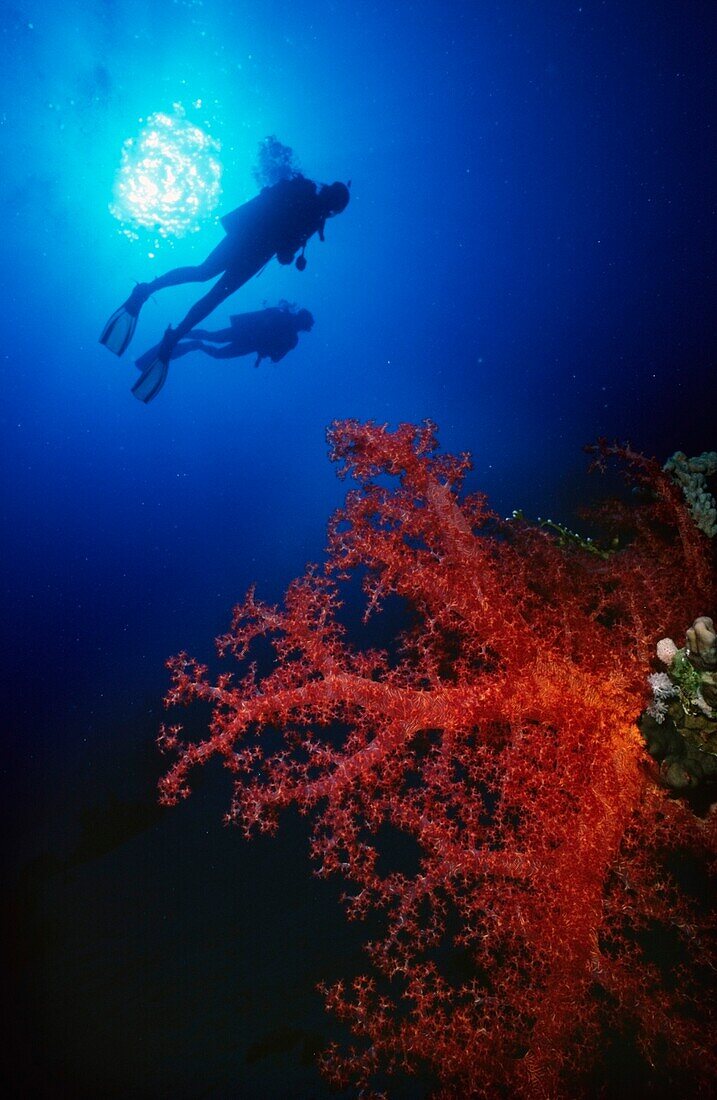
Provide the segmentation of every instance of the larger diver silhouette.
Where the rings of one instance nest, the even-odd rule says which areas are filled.
[[[169,362],[176,344],[225,300],[265,267],[274,255],[281,264],[295,263],[300,272],[306,268],[305,249],[310,238],[316,233],[323,242],[325,222],[346,209],[350,198],[349,185],[339,182],[320,186],[298,173],[262,190],[259,194],[221,219],[225,237],[202,264],[176,268],[148,283],[139,283],[126,301],[109,319],[100,337],[100,342],[117,355],[122,355],[132,339],[141,307],[152,294],[161,289],[190,282],[201,282],[221,276],[209,292],[196,302],[178,325],[167,329],[154,357],[143,373],[143,384],[137,396],[145,402],[155,397],[166,381]]]

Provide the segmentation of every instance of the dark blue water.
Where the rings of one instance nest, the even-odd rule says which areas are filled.
[[[324,550],[326,520],[343,495],[327,457],[324,431],[334,418],[437,422],[445,450],[473,452],[472,486],[487,491],[495,507],[571,521],[574,507],[589,495],[582,445],[604,434],[664,459],[678,448],[692,455],[715,446],[714,229],[713,4],[576,0],[375,4],[322,0],[18,2],[1,8],[5,333],[2,388],[3,678],[7,693],[3,770],[13,882],[10,943],[16,959],[16,1072],[53,1096],[323,1096],[310,1053],[333,1032],[312,985],[356,966],[361,938],[345,928],[334,888],[311,879],[302,827],[289,824],[285,837],[249,846],[220,826],[226,779],[211,771],[192,802],[170,813],[154,810],[154,785],[161,768],[153,747],[166,681],[165,658],[183,648],[203,658],[250,583],[269,601]],[[128,239],[108,210],[123,144],[149,115],[178,103],[221,144],[221,214],[249,198],[257,143],[272,132],[292,147],[309,178],[352,180],[351,205],[309,249],[306,273],[274,263],[219,310],[212,322],[286,298],[314,312],[316,327],[279,366],[187,356],[173,366],[164,392],[147,408],[132,398],[133,356],[118,361],[97,343],[102,324],[133,286],[179,264],[198,263],[223,236],[214,217],[180,240]],[[190,286],[164,291],[144,307],[132,350],[139,355],[180,319],[200,291]]]

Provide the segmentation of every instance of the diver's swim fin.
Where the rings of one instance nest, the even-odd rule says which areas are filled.
[[[161,344],[157,344],[135,360],[135,367],[141,372],[147,371],[147,369],[157,357],[161,347]]]
[[[132,388],[133,395],[146,404],[153,400],[164,386],[168,372],[168,367],[175,341],[173,337],[173,331],[170,325],[166,331],[160,344],[151,349],[136,361],[136,365],[142,372],[141,376]]]
[[[148,284],[139,283],[134,289],[128,300],[111,315],[102,332],[99,341],[116,355],[121,356],[127,348],[134,334],[140,310],[148,296]]]
[[[137,317],[130,314],[122,305],[109,319],[100,336],[100,343],[104,344],[110,351],[119,356],[123,354],[132,339],[136,325]]]
[[[133,395],[139,400],[146,404],[152,401],[164,386],[168,372],[168,362],[156,356],[146,368],[132,388]]]

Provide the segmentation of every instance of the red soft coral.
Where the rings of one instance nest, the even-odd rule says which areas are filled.
[[[715,816],[699,817],[653,783],[635,721],[645,703],[649,654],[656,640],[706,611],[714,595],[708,548],[659,465],[626,449],[599,444],[598,462],[617,457],[643,489],[643,497],[603,511],[603,517],[632,532],[626,547],[606,557],[590,554],[526,523],[500,521],[480,495],[458,499],[468,460],[437,455],[434,426],[388,428],[344,420],[329,429],[332,458],[359,483],[331,523],[328,562],[290,586],[282,610],[248,596],[219,646],[245,662],[257,638],[270,638],[277,658],[272,671],[260,678],[252,665],[240,682],[225,675],[212,685],[205,668],[181,654],[170,662],[173,678],[168,705],[206,699],[214,706],[210,737],[199,745],[181,745],[177,726],[164,730],[164,741],[179,757],[161,784],[165,803],[188,793],[189,770],[218,754],[233,774],[236,789],[228,819],[251,829],[275,830],[280,811],[294,803],[313,818],[312,852],[320,876],[338,872],[348,881],[351,916],[380,912],[385,931],[368,946],[376,974],[324,990],[329,1007],[347,1021],[361,1044],[345,1054],[332,1047],[322,1062],[336,1084],[355,1083],[366,1095],[394,1073],[429,1072],[440,1096],[553,1096],[578,1094],[606,1027],[630,1026],[649,1062],[664,1045],[668,1060],[710,1080],[715,1071],[698,978],[714,962],[708,945],[709,920],[668,871],[669,853],[690,849],[697,859],[715,856]],[[415,617],[397,656],[353,649],[336,617],[341,581],[357,567],[364,571],[368,613],[393,594],[408,602]],[[381,870],[381,837],[388,828],[412,838],[420,857],[413,873]],[[667,977],[649,957],[646,936],[658,925],[668,926],[679,942],[680,967]],[[464,953],[464,976],[444,973],[439,961],[458,947]],[[261,734],[269,727],[283,731],[281,746],[271,752]]]

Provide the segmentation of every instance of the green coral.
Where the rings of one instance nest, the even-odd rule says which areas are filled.
[[[556,536],[556,540],[561,547],[575,547],[604,559],[608,558],[617,550],[617,540],[614,540],[610,548],[605,548],[597,544],[589,537],[584,537],[552,519],[542,520],[539,516],[537,522],[529,521],[521,510],[513,510],[512,519],[527,523],[533,526],[549,530]]]
[[[645,739],[647,750],[660,764],[660,776],[667,786],[677,790],[692,788],[717,778],[717,633],[712,619],[703,615],[697,619],[686,633],[686,646],[678,650],[670,639],[663,639],[657,646],[657,657],[668,671],[652,674],[649,679],[653,692],[653,703],[640,717],[638,724]]]
[[[668,675],[679,689],[681,702],[686,710],[692,710],[695,706],[700,707],[696,699],[700,696],[701,682],[701,675],[691,662],[686,649],[680,649],[676,653],[670,666]]]
[[[663,468],[680,487],[689,506],[690,511],[697,527],[711,538],[717,536],[717,503],[708,488],[707,479],[717,473],[717,452],[706,452],[689,459],[683,452],[678,451],[669,458]]]
[[[717,780],[717,723],[711,723],[703,716],[687,716],[676,701],[671,706],[665,719],[660,723],[646,711],[640,717],[638,725],[645,739],[647,751],[660,765],[660,776],[665,784],[675,790],[694,788],[706,782]]]

